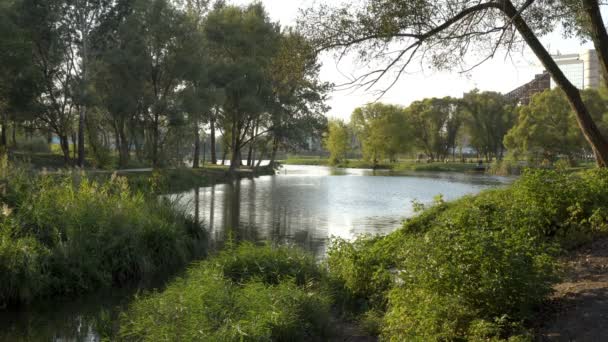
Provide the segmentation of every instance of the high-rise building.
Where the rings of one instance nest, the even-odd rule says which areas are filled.
[[[601,83],[600,69],[597,54],[595,50],[585,50],[578,54],[562,54],[554,55],[553,58],[568,79],[579,89],[598,88]],[[557,87],[557,84],[551,78],[551,89]]]

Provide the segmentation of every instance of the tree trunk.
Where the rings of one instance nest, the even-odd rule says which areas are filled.
[[[261,152],[258,160],[256,166],[255,164],[254,170],[260,167],[261,164],[265,155],[265,153],[263,149],[262,152]]]
[[[17,148],[16,133],[17,124],[14,120],[12,126],[12,131],[11,144],[13,148]]]
[[[67,167],[70,163],[70,159],[69,142],[67,135],[58,135],[60,141],[60,145],[64,158],[64,162]]]
[[[87,108],[86,103],[80,103],[78,134],[78,156],[77,165],[82,168],[85,163],[85,131]],[[88,71],[88,44],[87,29],[85,26],[82,30],[82,67],[82,102],[86,102],[87,93]]]
[[[2,125],[0,141],[0,145],[6,147],[7,145],[7,120],[8,122],[6,114],[2,114]]]
[[[231,132],[232,133],[231,140],[231,158],[229,170],[232,173],[234,173],[240,165],[241,161],[239,160],[240,156],[240,149],[238,136],[240,133],[238,129],[238,125],[237,121],[239,116],[236,110],[233,115],[232,125]]]
[[[77,148],[78,152],[77,165],[80,167],[84,167],[85,153],[85,126],[86,106],[82,105],[80,109],[79,117],[78,136],[78,146]]]
[[[206,142],[207,141],[203,140],[202,147],[202,156],[203,156],[202,161],[202,165],[203,169],[205,167],[206,157]]]
[[[199,168],[200,166],[200,161],[199,163],[200,155],[200,133],[198,124],[198,120],[196,120],[195,125],[195,136],[194,147],[193,164],[193,168]]]
[[[159,133],[160,135],[159,128],[159,116],[156,112],[154,115],[154,125],[152,134],[153,134],[152,140],[153,140],[152,160],[152,164],[155,169],[159,166],[158,154],[159,144]]]
[[[253,144],[251,141],[249,144],[247,159],[247,161],[246,163],[248,167],[251,167],[252,165],[252,160],[253,148]]]
[[[277,154],[279,144],[278,143],[278,139],[274,138],[273,141],[273,143],[271,155],[269,165],[270,168],[274,168],[275,166],[276,152]]]
[[[120,143],[118,147],[119,149],[119,165],[122,169],[123,168],[127,167],[129,162],[130,156],[129,142],[123,130],[122,129],[119,133],[120,139]]]
[[[510,0],[504,0],[497,5],[497,8],[503,11],[513,22],[518,31],[552,77],[564,92],[575,114],[579,126],[585,138],[592,147],[598,167],[606,167],[608,164],[608,142],[602,135],[592,118],[581,97],[580,91],[569,81],[550,55],[515,8]]]
[[[211,162],[213,165],[217,164],[216,145],[215,121],[215,118],[212,118],[210,122],[210,142]]]
[[[604,25],[598,1],[596,0],[583,0],[583,10],[586,15],[590,25],[588,34],[589,34],[594,45],[598,58],[604,85],[608,87],[608,34]]]
[[[71,139],[72,137],[73,155],[73,160],[76,160],[77,158],[77,143],[78,145],[77,138],[77,133],[74,133],[73,131]]]

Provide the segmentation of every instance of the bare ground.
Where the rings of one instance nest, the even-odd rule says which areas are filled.
[[[567,273],[563,282],[555,286],[555,292],[544,311],[538,339],[542,341],[608,341],[608,238],[602,238],[571,253],[564,261],[567,267]]]

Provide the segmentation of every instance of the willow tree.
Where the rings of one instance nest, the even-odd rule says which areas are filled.
[[[456,67],[467,70],[495,56],[498,51],[504,50],[509,51],[521,44],[526,44],[534,53],[564,93],[575,114],[577,122],[585,138],[593,149],[599,167],[608,166],[608,141],[600,132],[581,96],[580,92],[567,78],[537,37],[550,33],[560,22],[573,32],[594,42],[606,83],[608,79],[608,35],[601,16],[599,0],[430,0],[364,0],[356,4],[348,3],[341,6],[320,5],[304,11],[300,25],[302,30],[313,37],[319,49],[338,50],[341,56],[354,50],[363,62],[380,61],[382,66],[353,79],[353,83],[369,87],[376,85],[387,74],[394,78],[392,85],[406,70],[411,63],[423,58],[428,59],[437,69],[450,69]],[[481,60],[471,65],[465,61],[474,54]]]
[[[214,64],[214,82],[218,88],[223,89],[225,98],[222,108],[224,112],[223,119],[224,133],[230,136],[231,162],[229,171],[234,172],[240,165],[242,160],[241,151],[250,141],[249,134],[260,116],[267,112],[269,102],[272,96],[272,84],[268,76],[272,60],[278,49],[280,30],[278,25],[271,22],[262,4],[254,4],[246,7],[217,5],[207,16],[205,27],[205,35],[211,51],[210,57]]]

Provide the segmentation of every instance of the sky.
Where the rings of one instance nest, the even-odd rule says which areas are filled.
[[[539,62],[528,48],[507,57],[502,53],[466,74],[455,71],[433,71],[426,67],[414,66],[378,101],[406,106],[414,101],[430,97],[459,96],[475,88],[485,91],[495,91],[506,93],[533,79],[535,74],[541,73],[543,69]],[[354,109],[377,100],[377,92],[383,87],[377,87],[373,89],[337,90],[332,92],[328,104],[331,108],[327,115],[334,118],[340,118],[348,121]],[[309,7],[319,0],[261,0],[273,21],[280,22],[282,26],[294,26],[300,9]],[[322,81],[343,84],[349,79],[344,76],[361,74],[362,68],[351,58],[345,58],[339,63],[332,54],[323,54],[321,57],[322,67],[320,76]],[[577,53],[584,49],[592,48],[589,44],[582,44],[578,39],[564,39],[558,29],[556,32],[540,39],[550,53]],[[254,2],[251,0],[232,0],[233,4],[244,5]],[[324,0],[330,2],[335,0]]]

